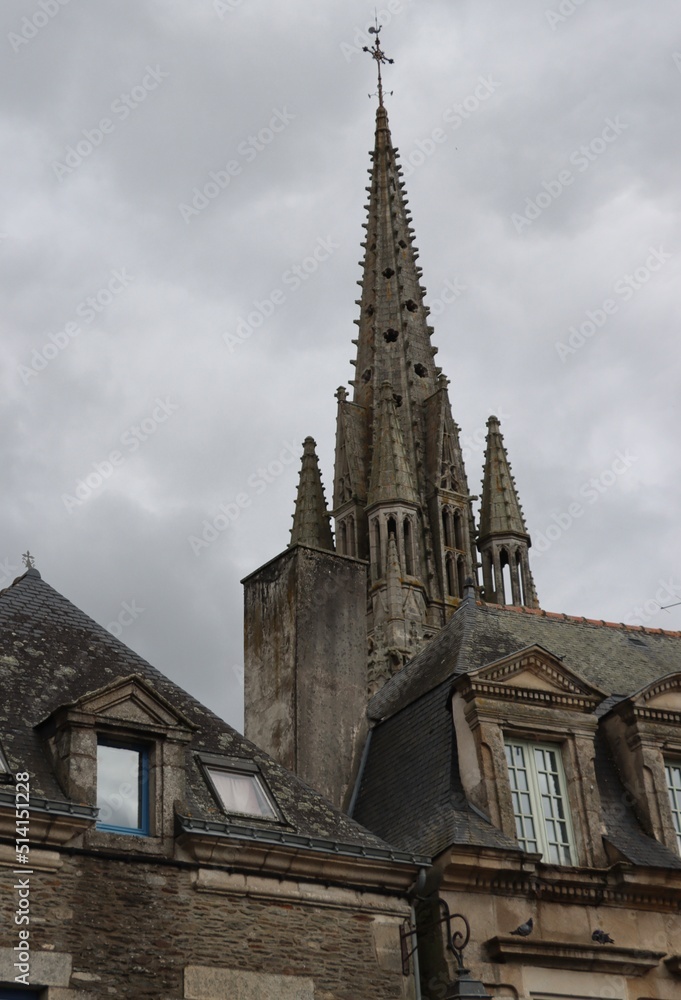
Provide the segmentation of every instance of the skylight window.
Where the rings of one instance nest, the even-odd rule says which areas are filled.
[[[278,813],[262,779],[257,772],[257,766],[253,762],[244,760],[232,765],[225,762],[219,765],[212,760],[204,760],[203,764],[215,797],[226,813],[275,820],[279,819]]]

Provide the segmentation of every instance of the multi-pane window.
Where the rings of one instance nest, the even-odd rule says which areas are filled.
[[[505,747],[518,843],[522,849],[530,853],[540,853],[544,861],[556,864],[573,864],[574,844],[568,810],[565,779],[559,749],[549,744],[533,744],[506,741]]]
[[[677,837],[677,844],[681,852],[681,763],[665,763],[666,776],[673,822]]]
[[[149,770],[148,751],[146,747],[125,744],[99,739],[97,749],[97,804],[98,810],[97,829],[128,834],[149,835]]]

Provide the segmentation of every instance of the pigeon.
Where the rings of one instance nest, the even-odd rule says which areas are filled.
[[[528,936],[532,933],[533,925],[533,919],[529,918],[526,922],[522,924],[516,929],[510,932],[512,935],[516,935],[524,937]]]
[[[592,940],[602,945],[609,943],[615,943],[611,936],[606,932],[600,929],[595,929],[592,934]]]

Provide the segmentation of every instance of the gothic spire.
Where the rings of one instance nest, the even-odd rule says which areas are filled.
[[[407,460],[402,432],[397,415],[397,406],[401,404],[401,399],[395,394],[389,382],[384,382],[381,388],[379,408],[374,420],[374,434],[371,478],[367,502],[368,507],[382,501],[393,502],[397,500],[418,504],[418,497]]]
[[[482,556],[485,598],[490,603],[523,605],[538,608],[538,602],[530,569],[528,552],[531,542],[520,504],[497,417],[491,415],[487,422],[488,427],[481,505],[478,547]],[[508,583],[504,586],[503,575],[508,565],[511,593],[507,593]]]
[[[297,496],[289,546],[300,544],[333,551],[334,547],[316,450],[316,444],[312,437],[307,437],[304,442],[304,448]]]
[[[413,409],[436,390],[439,371],[434,364],[424,297],[425,289],[420,283],[421,270],[417,265],[418,253],[414,245],[408,204],[392,141],[385,107],[379,103],[376,119],[375,143],[370,174],[367,230],[364,244],[361,305],[353,399],[356,403],[371,408],[380,386],[387,379],[404,402],[401,418],[405,441],[412,437]]]

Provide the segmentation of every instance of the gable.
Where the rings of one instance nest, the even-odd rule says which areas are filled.
[[[484,696],[503,700],[522,701],[590,712],[606,698],[606,694],[573,670],[569,668],[557,657],[540,646],[535,645],[469,672],[465,675],[471,695]]]
[[[632,696],[630,700],[636,714],[649,716],[655,718],[672,718],[677,715],[681,721],[681,672],[666,675],[652,683]]]
[[[83,716],[158,729],[169,730],[181,730],[188,733],[196,728],[138,675],[130,675],[95,691],[88,693],[67,708],[69,716]]]

